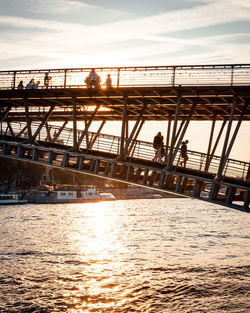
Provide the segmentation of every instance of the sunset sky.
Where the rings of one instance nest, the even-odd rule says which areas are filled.
[[[177,0],[128,0],[124,1],[114,0],[21,0],[0,0],[0,23],[1,69],[14,69],[47,67],[48,68],[71,67],[108,66],[194,64],[241,63],[248,63],[250,58],[250,0]]]
[[[128,0],[124,1],[112,0],[0,0],[0,70],[48,68],[118,66],[201,64],[250,63],[250,0],[245,0],[153,0]],[[245,143],[250,131],[248,124],[244,123],[240,133],[232,157],[250,161],[250,148]],[[204,151],[196,143],[200,141],[196,131],[190,133],[190,148]]]

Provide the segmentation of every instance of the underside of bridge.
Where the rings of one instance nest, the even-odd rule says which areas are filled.
[[[47,166],[58,167],[156,189],[183,195],[242,210],[249,211],[250,193],[250,168],[247,162],[230,159],[230,154],[242,122],[250,120],[250,86],[184,86],[180,85],[168,87],[124,87],[105,89],[67,88],[53,88],[33,90],[22,90],[12,89],[0,90],[1,127],[0,154],[2,158],[14,158],[22,161],[38,163]],[[212,121],[207,150],[203,153],[189,151],[190,159],[187,168],[180,167],[180,146],[191,121]],[[151,143],[137,140],[145,121],[168,121],[163,163],[153,161],[154,151]],[[121,121],[121,132],[116,136],[101,134],[104,123],[111,121]],[[94,121],[100,121],[99,129],[94,133],[88,130]],[[222,121],[218,136],[214,138],[215,121]],[[221,155],[214,154],[220,140],[224,140]],[[79,129],[77,122],[84,121],[85,129]],[[128,129],[128,121],[134,121],[132,129]],[[237,124],[233,130],[232,126],[233,120]],[[71,123],[72,127],[67,129],[67,123]]]
[[[8,114],[8,120],[19,121],[26,121],[26,113],[25,108],[27,105],[30,109],[29,115],[36,120],[42,120],[46,111],[54,107],[49,120],[58,121],[71,121],[75,118],[72,113],[75,105],[77,116],[77,120],[86,120],[86,115],[91,115],[91,113],[98,105],[98,110],[95,115],[95,120],[119,121],[123,119],[124,103],[126,106],[126,114],[127,120],[137,120],[143,105],[147,105],[143,114],[143,120],[157,120],[161,121],[174,119],[176,108],[179,100],[180,104],[178,115],[178,119],[186,119],[189,115],[192,106],[196,105],[190,120],[202,121],[217,120],[224,120],[229,118],[231,113],[231,109],[235,96],[237,99],[237,104],[234,111],[233,118],[235,120],[240,119],[244,105],[250,101],[249,86],[228,87],[210,86],[199,87],[195,86],[189,87],[131,87],[123,88],[101,89],[65,88],[30,90],[0,90],[0,105],[2,109],[4,108],[13,109]],[[250,120],[250,107],[244,113],[243,120]]]

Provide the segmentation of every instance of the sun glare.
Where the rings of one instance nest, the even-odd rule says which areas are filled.
[[[103,261],[109,258],[117,249],[122,249],[119,239],[115,236],[119,234],[118,223],[116,221],[118,217],[118,213],[115,207],[115,202],[111,201],[103,201],[96,203],[88,203],[88,209],[84,211],[84,215],[79,218],[77,228],[77,234],[72,239],[73,244],[75,244],[77,248],[79,254],[79,248],[82,254],[91,256],[92,254],[96,260],[97,259]]]
[[[122,276],[123,267],[123,262],[120,256],[126,252],[120,237],[121,233],[120,228],[120,213],[122,209],[122,203],[118,201],[102,201],[97,203],[80,204],[76,204],[71,212],[78,218],[73,218],[72,230],[70,234],[69,243],[76,249],[76,255],[83,257],[78,262],[82,263],[82,275],[78,272],[77,277],[81,276],[84,279],[78,280],[74,280],[74,289],[63,295],[67,298],[74,299],[74,308],[70,308],[67,312],[73,313],[84,312],[93,312],[93,310],[107,310],[115,305],[121,306],[123,302],[115,303],[111,300],[98,303],[89,299],[95,299],[104,295],[116,295],[122,293],[116,282],[116,274],[118,277]],[[89,277],[85,282],[84,277]]]

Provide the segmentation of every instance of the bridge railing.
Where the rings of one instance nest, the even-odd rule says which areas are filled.
[[[112,81],[114,87],[134,87],[153,86],[157,87],[164,86],[201,86],[205,85],[214,86],[237,86],[250,84],[250,64],[226,64],[222,65],[208,65],[164,66],[132,67],[121,67],[99,68],[95,69],[101,79],[102,85],[105,81],[108,73],[111,75]],[[16,89],[20,81],[23,81],[24,87],[32,78],[36,81],[40,81],[39,89],[45,88],[44,81],[45,72],[51,77],[49,84],[49,88],[86,88],[84,81],[91,69],[89,68],[69,68],[67,69],[50,69],[28,70],[0,71],[0,89]]]
[[[120,143],[120,137],[106,134],[98,134],[94,132],[88,132],[81,144],[79,148],[90,150],[98,151],[106,153],[111,153],[115,155],[119,155]],[[64,128],[62,131],[60,126],[50,124],[43,127],[37,139],[50,143],[54,143],[69,146],[73,146],[73,132],[72,128]],[[148,142],[140,140],[135,140],[130,144],[128,151],[128,157],[132,157],[149,161],[153,160],[154,154],[154,150],[151,142]],[[232,159],[228,159],[224,171],[223,175],[245,180],[248,179],[250,163]],[[189,159],[187,163],[187,167],[204,172],[208,170],[206,169],[207,161],[207,154],[190,150],[188,152]],[[28,138],[27,130],[23,131],[26,123],[11,123],[11,130],[7,124],[8,123],[3,123],[0,132],[3,135],[9,135],[24,138]],[[220,163],[220,157],[215,155],[209,163],[209,172],[216,174]],[[180,165],[180,152],[179,150],[174,161],[174,165]],[[33,122],[31,127],[33,135],[40,124]],[[77,134],[78,139],[82,135],[82,131],[78,129]]]

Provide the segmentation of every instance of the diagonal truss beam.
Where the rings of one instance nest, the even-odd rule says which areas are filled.
[[[171,143],[168,158],[166,167],[168,170],[171,166],[171,163],[172,159],[174,146],[175,142],[176,135],[176,131],[178,119],[180,108],[182,96],[178,95],[177,100],[175,114],[174,119],[174,123],[172,133]]]
[[[60,128],[58,132],[55,132],[57,133],[53,136],[52,143],[54,143],[56,141],[64,129],[68,122],[69,121],[65,121],[61,127]]]
[[[78,141],[74,147],[75,150],[78,150],[85,136],[86,135],[91,124],[94,119],[95,116],[100,106],[100,104],[96,105],[96,107],[94,111],[87,122],[85,126],[85,128],[80,137],[78,140]]]
[[[101,131],[106,122],[106,120],[103,120],[96,133],[89,143],[87,147],[87,151],[91,150],[95,143],[95,142],[100,134]]]
[[[52,105],[51,107],[42,120],[39,126],[35,132],[31,139],[31,143],[34,143],[38,135],[42,129],[44,125],[48,122],[49,118],[53,111],[55,107],[55,105]]]
[[[11,106],[8,107],[4,110],[0,116],[0,122],[1,122],[7,118],[5,117],[7,117],[10,110],[11,110]]]
[[[249,103],[245,103],[245,104],[242,110],[241,115],[238,121],[233,134],[230,142],[225,153],[224,159],[222,167],[223,170],[228,159],[234,143],[236,138],[242,122],[244,116],[247,110]]]
[[[187,129],[191,120],[193,114],[195,110],[197,104],[196,100],[192,105],[191,109],[187,118],[185,122],[185,125],[181,133],[178,141],[175,148],[171,162],[171,166],[172,165],[175,158],[178,152],[181,142],[182,142],[185,135]]]
[[[213,149],[211,153],[208,157],[208,159],[205,170],[208,171],[209,169],[209,167],[215,154],[215,152],[217,148],[219,142],[225,126],[227,121],[225,120],[224,120],[221,126],[219,133],[218,133],[216,141],[215,141]]]
[[[205,170],[206,172],[208,169],[209,163],[209,159],[212,143],[214,132],[216,120],[216,118],[214,118],[212,122],[210,134],[208,146],[207,153],[206,161]]]
[[[12,128],[11,124],[7,119],[7,123],[8,127],[7,130],[8,128],[11,135],[12,136],[13,136],[14,138],[15,134]]]
[[[134,137],[136,131],[138,127],[144,113],[147,106],[147,103],[144,103],[139,115],[133,128],[126,143],[124,150],[122,154],[120,154],[119,158],[124,158],[124,157],[127,153],[130,145]],[[138,132],[137,137],[139,134]]]
[[[132,149],[133,151],[132,156],[133,154],[135,149],[133,149],[135,146],[136,141],[141,131],[142,127],[143,126],[145,121],[143,119],[140,123],[140,124],[136,133],[133,139],[127,154],[130,156]]]
[[[224,143],[222,151],[221,156],[219,167],[217,173],[217,180],[221,180],[222,176],[222,174],[225,164],[225,159],[226,151],[228,144],[230,134],[232,125],[235,108],[237,104],[238,100],[238,96],[234,96],[229,118],[228,123],[227,131],[225,136]]]

